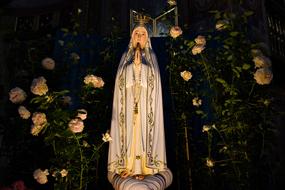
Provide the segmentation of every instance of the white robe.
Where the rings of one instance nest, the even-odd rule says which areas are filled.
[[[128,63],[126,59],[126,52],[122,57],[117,73],[115,84],[111,129],[110,134],[113,140],[109,143],[108,167],[108,171],[120,174],[123,171],[128,171],[131,175],[135,175],[139,174],[144,175],[151,175],[167,169],[166,158],[163,114],[162,97],[161,84],[159,68],[154,54],[151,50],[147,64],[142,64],[141,71],[141,89],[140,98],[138,106],[138,114],[134,114],[134,101],[133,90],[134,80],[133,65]]]

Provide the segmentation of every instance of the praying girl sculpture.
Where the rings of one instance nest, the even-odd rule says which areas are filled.
[[[110,181],[115,189],[157,189],[152,187],[152,183],[162,183],[159,187],[156,185],[158,189],[163,189],[170,185],[172,179],[172,175],[170,171],[167,167],[166,158],[162,97],[160,73],[156,57],[152,49],[150,40],[147,30],[143,25],[139,25],[133,30],[128,48],[122,56],[117,72],[115,84],[113,103],[113,108],[110,134],[113,140],[109,143],[108,168],[108,177]],[[144,188],[136,186],[136,182],[140,186],[145,184]]]

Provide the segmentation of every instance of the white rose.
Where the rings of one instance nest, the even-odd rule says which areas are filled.
[[[51,58],[46,58],[44,59],[43,59],[41,63],[44,69],[51,70],[53,70],[55,66],[55,61]]]
[[[210,125],[203,125],[202,133],[203,132],[207,132],[213,127]]]
[[[194,40],[196,44],[205,46],[206,44],[206,40],[204,36],[198,35],[200,36],[197,36]]]
[[[38,169],[33,172],[33,176],[36,181],[41,184],[44,184],[48,182],[47,175],[49,175],[49,173],[47,169],[43,171],[40,169]]]
[[[73,60],[79,60],[80,58],[80,56],[76,53],[74,52],[70,54],[70,58]]]
[[[198,106],[202,105],[202,100],[197,97],[196,97],[192,100],[192,104],[195,106],[200,107]]]
[[[112,139],[109,133],[107,132],[104,134],[102,134],[102,139],[105,143],[106,142],[112,141]]]
[[[265,67],[266,68],[261,68],[257,70],[254,74],[254,78],[258,84],[262,85],[269,84],[270,84],[273,78],[273,74],[271,70],[270,69]]]
[[[182,34],[183,32],[179,26],[174,26],[172,27],[171,27],[170,31],[170,35],[172,38],[176,38]]]
[[[69,172],[65,169],[62,169],[60,172],[60,173],[62,177],[66,177],[68,173]]]
[[[214,167],[214,161],[208,158],[206,160],[206,165],[209,167]]]
[[[215,27],[216,27],[217,31],[218,29],[219,31],[227,28],[229,24],[229,21],[227,20],[218,20]]]
[[[18,108],[18,112],[21,118],[26,119],[28,119],[30,117],[31,113],[29,112],[30,111],[25,108],[27,107],[21,106]]]
[[[78,112],[77,117],[78,117],[82,120],[85,120],[87,117],[87,111],[84,109],[78,109],[77,112]]]
[[[271,67],[272,63],[271,65],[271,60],[265,56],[261,55],[257,56],[253,58],[253,62],[255,63],[255,68]]]
[[[45,126],[46,125],[32,125],[31,128],[31,134],[34,136],[38,136],[38,135],[42,130]]]
[[[192,48],[192,53],[193,55],[200,54],[205,48],[205,46],[197,44]]]
[[[25,100],[27,96],[25,92],[25,91],[18,87],[11,89],[9,93],[9,100],[13,103],[17,104],[21,103]]]
[[[76,119],[72,119],[69,123],[68,125],[70,130],[74,133],[78,133],[82,132],[84,128],[84,124],[82,120],[79,118],[74,118]]]
[[[87,75],[86,77],[85,75],[84,82],[84,83],[88,85],[89,84],[90,86],[90,84],[95,88],[100,88],[104,86],[104,82],[102,78],[100,77],[99,77],[92,75]]]
[[[48,91],[48,86],[46,84],[46,79],[44,77],[40,77],[35,79],[32,81],[32,84],[30,88],[32,93],[36,95],[37,95],[41,96],[46,94]]]
[[[32,118],[33,124],[38,126],[45,125],[47,123],[46,114],[44,113],[38,112],[34,112]]]
[[[192,77],[192,73],[190,71],[186,71],[186,70],[182,72],[181,71],[180,76],[186,81],[187,81],[191,79]]]

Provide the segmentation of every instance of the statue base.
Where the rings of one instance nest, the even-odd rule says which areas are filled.
[[[108,179],[109,181],[112,185],[115,190],[163,190],[169,186],[172,182],[173,177],[172,172],[168,169],[164,171],[162,171],[154,175],[151,175],[147,176],[142,180],[135,179],[135,178],[130,176],[126,178],[121,178],[120,175],[116,174],[117,173],[108,172]]]

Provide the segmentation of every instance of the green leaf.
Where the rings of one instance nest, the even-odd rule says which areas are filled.
[[[224,115],[230,110],[226,109],[222,111],[222,115]]]
[[[244,16],[248,17],[249,16],[253,15],[255,13],[252,11],[245,11],[244,14]]]
[[[233,55],[229,55],[227,58],[228,61],[231,61],[233,59]]]
[[[65,33],[68,33],[70,31],[66,28],[61,28],[61,31]]]
[[[232,31],[234,32],[230,32],[230,36],[235,37],[240,33],[236,31]]]
[[[236,69],[232,69],[232,70],[235,74],[237,78],[240,78],[240,74]]]
[[[247,70],[251,67],[249,64],[243,64],[242,69]]]
[[[227,45],[223,45],[223,46],[225,49],[229,49],[231,48]]]
[[[240,73],[242,69],[240,68],[242,67],[236,67],[231,70],[236,74],[237,78],[241,77],[240,76]]]
[[[187,44],[188,47],[191,48],[195,45],[195,42],[193,41],[188,41]]]
[[[210,10],[209,13],[216,13],[214,14],[219,13],[221,12],[217,10]]]
[[[205,114],[204,113],[202,110],[198,110],[197,109],[196,114],[201,115]]]
[[[215,80],[220,83],[224,85],[227,85],[227,83],[224,79],[218,78],[215,79]]]

